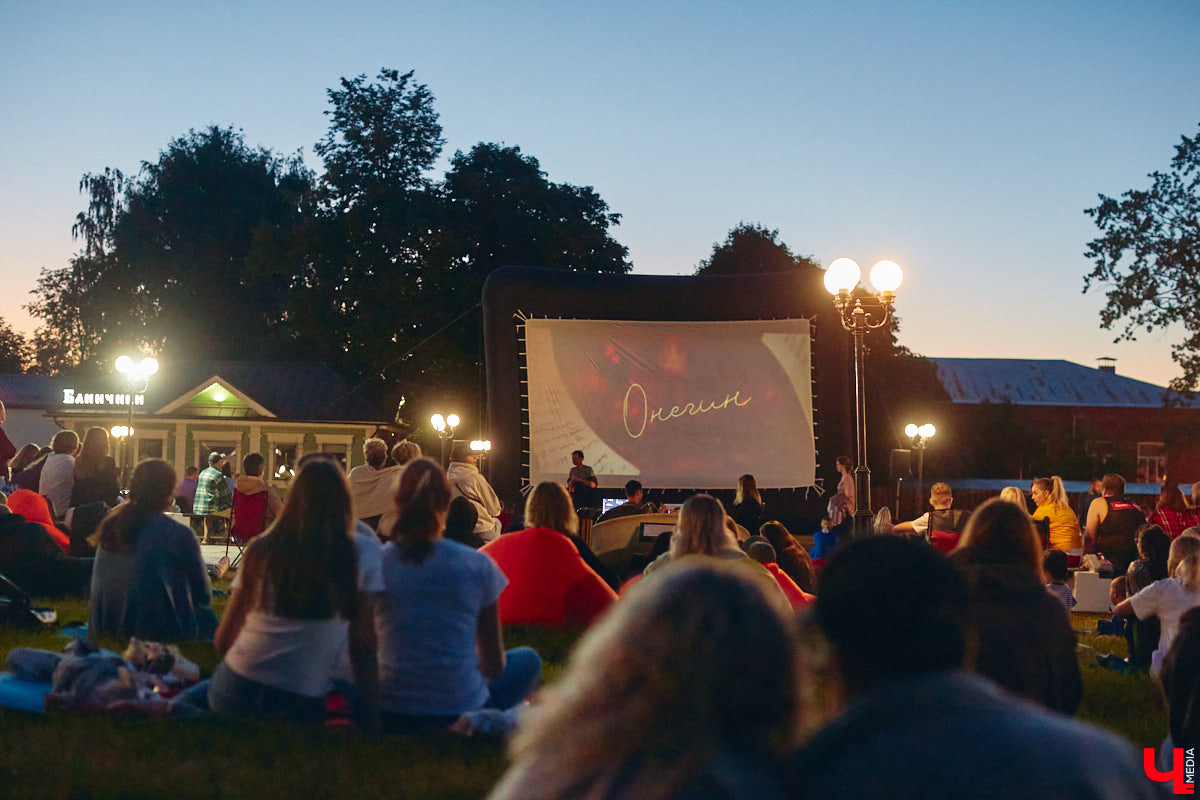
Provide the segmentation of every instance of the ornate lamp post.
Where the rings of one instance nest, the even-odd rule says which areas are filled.
[[[470,443],[470,449],[476,453],[479,465],[482,466],[486,456],[490,453],[492,445],[491,440],[472,440]],[[490,480],[490,468],[488,475]]]
[[[855,474],[856,506],[852,530],[852,539],[857,540],[869,534],[872,524],[872,514],[870,496],[870,472],[867,464],[864,341],[867,332],[884,326],[889,319],[894,300],[894,293],[902,281],[902,269],[894,262],[886,259],[875,264],[870,273],[870,282],[879,295],[852,296],[852,292],[860,283],[861,271],[857,263],[848,258],[838,258],[831,263],[824,276],[824,285],[833,297],[833,301],[843,327],[853,335],[855,380],[856,438],[857,452]]]
[[[440,460],[443,467],[446,467],[445,454],[446,442],[453,439],[455,431],[461,421],[458,415],[454,413],[444,416],[440,413],[434,413],[431,418],[431,424],[439,437],[440,441]]]
[[[915,516],[919,516],[923,497],[923,455],[929,439],[937,433],[934,425],[926,423],[919,426],[914,423],[910,423],[905,426],[904,433],[910,438],[912,448],[916,449],[918,461],[917,469],[918,473],[917,500],[918,508]],[[899,506],[899,498],[897,498],[897,506]]]
[[[115,369],[126,378],[130,387],[128,398],[128,421],[125,427],[125,456],[123,460],[123,483],[127,488],[133,468],[133,414],[135,394],[144,394],[148,389],[149,378],[159,370],[159,362],[154,357],[144,357],[138,362],[128,355],[120,355],[115,362]]]

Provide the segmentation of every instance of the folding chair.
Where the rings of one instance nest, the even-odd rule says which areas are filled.
[[[225,553],[227,558],[230,545],[236,548],[237,553],[230,566],[235,566],[242,556],[245,546],[256,536],[262,533],[265,528],[265,517],[268,495],[266,491],[248,495],[242,493],[234,489],[233,500]]]

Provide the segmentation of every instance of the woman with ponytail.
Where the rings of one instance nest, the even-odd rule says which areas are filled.
[[[172,502],[175,483],[175,471],[166,461],[154,459],[139,463],[132,476],[129,501],[108,514],[100,524],[96,536],[99,544],[95,559],[89,605],[89,632],[156,640],[211,639],[217,623],[210,606],[210,587],[198,544],[190,528],[168,518],[163,512]]]
[[[381,706],[384,728],[393,731],[450,729],[463,734],[489,727],[499,715],[504,728],[540,679],[542,662],[535,651],[525,646],[505,652],[498,608],[499,597],[508,582],[501,570],[487,555],[442,536],[452,494],[444,472],[437,463],[425,457],[412,460],[402,473],[396,499],[398,517],[382,555],[385,590],[375,618],[378,638]]]
[[[1179,629],[1180,618],[1188,611],[1200,605],[1200,555],[1195,537],[1181,536],[1171,543],[1168,561],[1168,577],[1155,582],[1114,607],[1114,615],[1134,615],[1141,621],[1153,616],[1158,616],[1161,630],[1158,647],[1151,656],[1150,671],[1151,676],[1157,677],[1162,669],[1163,660]]]
[[[1079,550],[1081,555],[1083,545],[1079,521],[1070,505],[1062,480],[1058,475],[1050,478],[1037,478],[1033,481],[1031,493],[1036,508],[1032,515],[1034,521],[1049,520],[1049,544],[1052,549],[1068,551]]]

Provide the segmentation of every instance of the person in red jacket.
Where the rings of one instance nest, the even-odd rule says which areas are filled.
[[[793,609],[810,604],[816,600],[816,596],[805,591],[785,572],[779,566],[774,548],[770,543],[764,540],[751,542],[746,550],[747,555],[766,569],[776,581]]]
[[[506,534],[484,546],[481,550],[493,559],[510,582],[497,601],[502,624],[527,624],[554,627],[586,627],[606,610],[617,597],[616,593],[587,563],[569,536],[578,530],[578,521],[569,495],[561,485],[544,481],[531,492],[526,503],[525,522],[532,527],[525,530]]]

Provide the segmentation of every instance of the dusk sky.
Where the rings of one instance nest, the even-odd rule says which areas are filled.
[[[447,144],[443,159],[480,141],[503,142],[537,158],[551,180],[592,186],[624,220],[614,231],[640,274],[688,274],[740,220],[777,228],[788,246],[825,264],[848,255],[865,267],[889,257],[906,269],[898,295],[902,343],[928,356],[1062,358],[1093,366],[1098,356],[1116,356],[1118,373],[1163,384],[1177,373],[1168,348],[1179,337],[1158,331],[1118,345],[1097,323],[1102,293],[1080,294],[1089,264],[1082,252],[1098,231],[1084,212],[1098,197],[1149,186],[1148,172],[1166,168],[1182,135],[1195,136],[1200,118],[1200,2],[752,2],[739,4],[503,2],[16,3],[0,4],[0,316],[27,333],[35,323],[22,311],[41,267],[63,267],[77,247],[69,228],[86,201],[77,191],[81,174],[111,166],[132,174],[177,136],[212,124],[242,128],[247,141],[286,154],[301,150],[309,167],[320,168],[311,146],[326,132],[327,90],[344,77],[410,68],[434,92]]]

